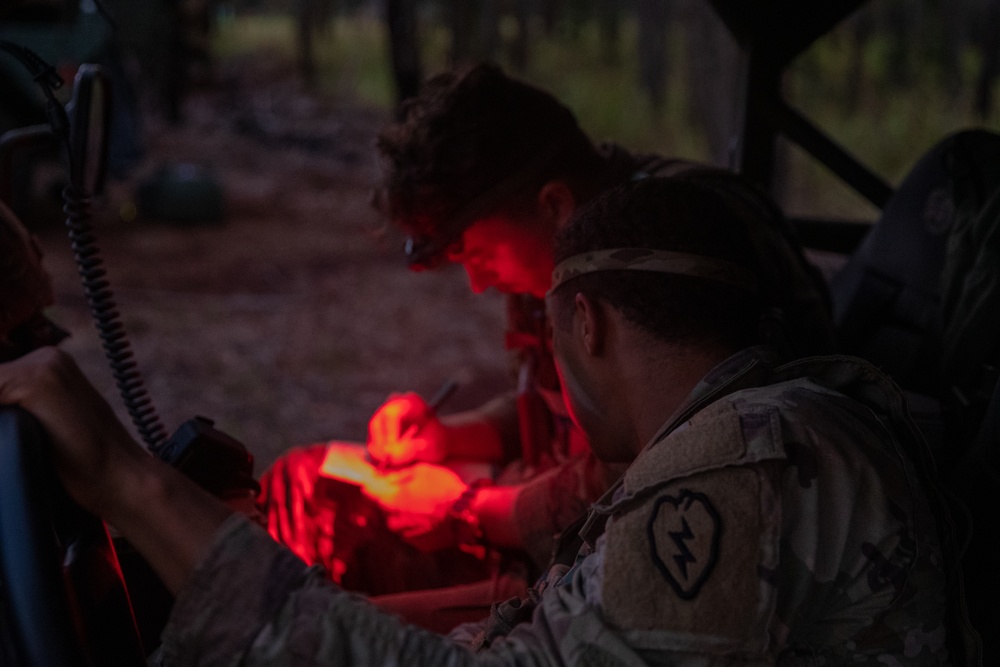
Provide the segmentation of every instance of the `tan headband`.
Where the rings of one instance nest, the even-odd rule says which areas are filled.
[[[587,252],[569,258],[559,263],[553,271],[551,293],[568,280],[581,275],[603,271],[643,271],[686,276],[723,283],[750,292],[756,292],[756,279],[750,272],[729,261],[687,253],[641,248],[621,248]]]

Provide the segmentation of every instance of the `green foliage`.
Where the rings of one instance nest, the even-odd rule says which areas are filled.
[[[972,85],[979,57],[969,49],[962,56],[962,77],[967,85],[957,94],[936,62],[912,45],[903,55],[887,37],[876,34],[860,47],[846,26],[823,38],[791,67],[785,83],[788,100],[849,151],[892,183],[898,180],[922,152],[951,131],[981,124],[972,113]],[[595,19],[577,19],[572,30],[564,29],[545,36],[541,24],[533,24],[528,69],[515,74],[552,92],[575,111],[584,129],[596,140],[612,140],[634,150],[708,160],[708,142],[695,122],[689,101],[684,26],[668,27],[667,93],[665,107],[655,112],[639,84],[635,18],[625,16],[619,37],[617,58],[609,60]],[[372,11],[338,14],[330,30],[316,38],[320,90],[339,98],[388,110],[394,100],[385,29]],[[872,217],[874,209],[834,180],[807,157],[793,150],[778,157],[789,171],[784,190],[787,208],[801,213]],[[215,44],[216,56],[225,58],[265,49],[288,61],[290,73],[295,57],[295,25],[288,15],[239,15],[220,22]],[[448,66],[449,34],[438,13],[427,11],[422,16],[422,54],[425,77]],[[904,62],[913,76],[903,83],[895,80],[894,63]],[[517,27],[505,22],[502,34],[507,45],[516,37]],[[985,125],[1000,128],[1000,114],[995,112]],[[502,44],[500,62],[512,71]]]
[[[523,74],[526,79],[550,91],[574,111],[585,131],[597,141],[614,141],[634,150],[660,153],[695,159],[708,159],[703,139],[689,127],[683,69],[679,64],[669,67],[668,80],[674,84],[668,92],[666,107],[657,113],[640,87],[637,58],[620,56],[616,65],[605,62],[597,24],[590,22],[581,27],[575,39],[569,38],[541,40],[535,43],[529,70]],[[636,26],[634,21],[624,21],[619,50],[624,54],[634,54],[636,50]],[[675,47],[670,55],[673,63],[680,63],[682,50]],[[678,48],[680,40],[671,40]]]
[[[605,64],[596,23],[587,23],[573,37],[563,35],[533,41],[529,70],[516,75],[552,91],[575,112],[584,128],[598,140],[614,140],[633,149],[662,152],[696,158],[704,157],[703,142],[697,134],[684,128],[686,109],[682,87],[672,90],[662,114],[656,116],[639,85],[635,58],[620,58],[620,65]],[[361,103],[388,109],[394,100],[385,31],[375,15],[361,12],[336,18],[332,29],[317,38],[317,61],[321,91]],[[221,59],[262,51],[286,60],[290,69],[295,61],[295,25],[292,16],[277,14],[252,14],[229,17],[220,22],[214,44],[214,54]],[[422,54],[425,77],[448,67],[449,34],[444,26],[435,23],[422,26]],[[620,47],[624,54],[635,52],[635,21],[625,21]],[[679,71],[668,78],[680,80],[684,72]]]
[[[978,56],[970,46],[961,56],[961,82],[949,82],[940,62],[918,44],[909,44],[903,56],[912,75],[900,81],[893,60],[901,58],[898,44],[893,44],[888,36],[875,34],[860,47],[848,32],[849,23],[820,40],[790,68],[786,81],[786,98],[851,153],[892,184],[898,182],[923,153],[945,136],[961,129],[980,126],[1000,130],[1000,115],[996,111],[983,122],[973,111],[973,83],[978,70]],[[791,180],[798,191],[790,196],[792,205],[809,212],[834,210],[842,214],[871,216],[873,209],[855,196],[844,199],[820,168],[807,164],[805,156],[793,155],[789,161]],[[854,59],[861,59],[857,70]]]
[[[293,58],[294,40],[294,21],[290,15],[249,14],[239,16],[231,15],[223,16],[219,18],[213,42],[213,56],[222,60],[254,53],[275,53],[291,62]]]

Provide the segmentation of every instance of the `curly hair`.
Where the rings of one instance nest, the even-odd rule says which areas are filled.
[[[579,210],[556,238],[555,262],[591,251],[619,248],[647,248],[687,253],[728,261],[754,276],[759,275],[758,263],[752,248],[745,214],[703,182],[673,178],[650,178],[613,188]],[[758,342],[759,302],[749,290],[714,281],[678,275],[638,271],[599,271],[577,276],[560,285],[554,292],[556,326],[569,327],[573,296],[579,292],[603,301],[619,310],[625,319],[661,339],[673,343],[739,349]]]
[[[547,92],[508,77],[494,64],[477,64],[465,69],[440,74],[427,81],[419,95],[403,105],[402,119],[382,130],[376,143],[383,160],[384,177],[380,205],[392,220],[411,233],[427,237],[442,233],[459,234],[472,220],[455,222],[451,219],[476,200],[488,197],[495,208],[488,213],[518,213],[531,203],[536,192],[546,180],[559,177],[575,189],[597,170],[601,160],[590,139],[582,132],[572,112]]]

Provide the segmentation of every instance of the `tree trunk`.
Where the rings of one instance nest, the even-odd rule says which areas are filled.
[[[477,25],[477,38],[474,43],[475,47],[474,54],[477,60],[493,60],[496,56],[500,42],[499,23],[501,13],[498,0],[478,0],[479,10]]]
[[[471,60],[472,49],[471,44],[474,37],[475,25],[475,3],[469,0],[452,0],[448,4],[450,22],[451,44],[449,56],[449,61],[452,66]]]
[[[905,89],[912,84],[914,76],[913,48],[911,48],[916,36],[915,28],[919,23],[920,6],[913,0],[896,0],[885,7],[885,12],[880,21],[879,32],[887,36],[889,41],[888,65],[887,70],[890,84],[897,89]]]
[[[313,38],[315,33],[313,25],[316,0],[296,0],[295,7],[296,23],[298,38],[297,42],[298,62],[300,74],[306,86],[311,87],[315,85],[316,73],[315,52]]]
[[[519,72],[525,72],[528,66],[530,47],[530,35],[533,0],[514,0],[514,7],[518,30],[517,36],[510,48],[510,56],[512,67]]]
[[[1000,22],[1000,0],[989,0],[986,10],[986,16],[979,36],[978,45],[982,58],[982,63],[977,79],[975,101],[975,109],[981,119],[985,120],[992,112],[994,84],[1000,71]]]
[[[386,5],[391,57],[397,96],[397,114],[403,102],[418,93],[422,76],[421,71],[416,10],[416,0],[387,0]]]
[[[843,95],[842,110],[845,116],[854,112],[860,103],[861,99],[862,84],[865,72],[864,64],[865,54],[872,32],[873,24],[871,14],[864,12],[854,19],[850,31],[851,48],[850,58],[847,69],[847,76],[845,82],[845,94]]]
[[[665,104],[666,96],[666,63],[667,25],[669,16],[670,0],[638,0],[637,6],[639,27],[638,42],[640,73],[640,84],[649,97],[655,112],[661,111]]]
[[[559,19],[563,12],[563,0],[540,0],[543,24],[546,36],[551,37],[555,32]]]
[[[449,59],[452,66],[479,60],[493,60],[499,41],[498,25],[499,19],[499,8],[496,0],[452,0],[449,4],[451,21],[450,25],[452,41]]]
[[[736,103],[741,67],[742,51],[706,2],[693,2],[687,15],[689,23],[685,32],[685,41],[687,56],[687,88],[688,116],[693,125],[701,130],[709,151],[711,162],[719,166],[727,166],[730,160],[737,123],[737,107]]]
[[[954,99],[960,95],[963,81],[961,62],[962,53],[967,41],[966,27],[968,23],[968,0],[942,0],[937,3],[936,12],[940,19],[942,27],[942,33],[941,61],[945,87],[950,97]]]
[[[605,0],[597,5],[602,61],[609,66],[614,66],[620,63],[620,41],[622,6],[621,0]]]

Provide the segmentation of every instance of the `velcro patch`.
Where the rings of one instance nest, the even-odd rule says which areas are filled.
[[[773,598],[759,577],[759,566],[774,567],[770,554],[776,553],[776,546],[764,542],[778,539],[770,524],[779,518],[762,516],[762,479],[757,467],[730,467],[693,475],[663,487],[659,493],[609,520],[606,535],[601,597],[605,619],[618,628],[632,630],[661,630],[690,635],[693,643],[704,637],[718,649],[720,640],[745,649],[766,640],[766,621]]]
[[[691,472],[732,462],[741,458],[746,450],[739,413],[728,401],[722,400],[709,406],[697,414],[689,424],[684,425],[653,446],[642,451],[625,475],[624,484],[625,490],[630,493],[663,480],[687,474]]]

